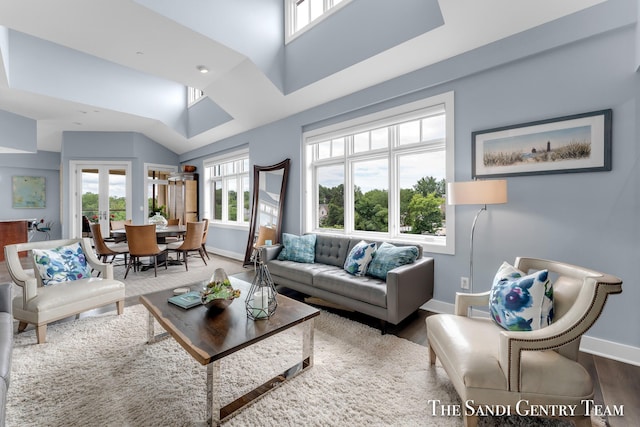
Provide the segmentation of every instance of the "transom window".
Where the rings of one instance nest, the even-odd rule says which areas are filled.
[[[198,101],[203,97],[204,97],[204,93],[202,90],[192,87],[187,87],[188,89],[188,106],[190,106]]]
[[[300,33],[315,25],[327,16],[352,0],[285,0],[286,10],[286,31],[285,36],[287,42],[292,39]]]
[[[419,243],[430,252],[453,253],[453,233],[447,231],[447,222],[453,218],[453,209],[449,209],[445,202],[445,183],[453,178],[453,92],[357,119],[304,133],[306,170],[305,179],[305,232],[336,233],[378,240],[397,240]]]
[[[249,204],[250,194],[249,171],[249,151],[243,150],[232,155],[208,160],[204,162],[205,176],[205,198],[204,202],[205,212],[205,217],[212,218],[212,222],[222,224],[249,226]]]

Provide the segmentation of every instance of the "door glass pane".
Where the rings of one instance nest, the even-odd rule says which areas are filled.
[[[82,172],[81,184],[82,204],[82,216],[86,216],[91,223],[99,223],[99,192],[98,188],[99,184],[99,174],[97,169],[83,169]],[[84,229],[83,232],[87,232]]]
[[[334,166],[317,167],[318,187],[318,196],[317,215],[319,228],[334,229],[344,229],[344,165],[334,165]]]
[[[388,159],[383,159],[359,162],[354,162],[353,167],[354,201],[354,230],[366,231],[388,232]]]
[[[127,203],[126,196],[126,188],[127,182],[126,171],[121,169],[110,169],[109,172],[108,198],[109,208],[109,220],[126,220],[126,207]]]

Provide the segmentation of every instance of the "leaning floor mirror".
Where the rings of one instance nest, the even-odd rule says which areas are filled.
[[[277,164],[269,166],[262,166],[254,165],[253,186],[253,196],[248,239],[244,261],[245,266],[253,263],[252,257],[255,246],[266,244],[275,244],[279,242],[283,213],[290,158],[285,160]]]

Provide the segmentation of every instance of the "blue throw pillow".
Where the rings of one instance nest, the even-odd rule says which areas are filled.
[[[62,282],[87,278],[91,276],[91,269],[87,262],[80,243],[75,243],[71,245],[63,246],[48,250],[34,249],[32,251],[34,263],[42,281],[43,286],[46,286]]]
[[[364,276],[376,250],[376,242],[368,243],[362,240],[354,246],[345,260],[344,269],[347,273],[357,276]]]
[[[418,248],[414,246],[395,246],[386,242],[383,242],[374,253],[373,258],[367,270],[367,275],[386,280],[387,272],[397,267],[415,262],[419,254]]]
[[[500,326],[507,330],[516,331],[530,331],[540,329],[551,324],[553,317],[553,285],[549,278],[548,270],[543,270],[527,275],[514,267],[505,262],[498,271],[494,279],[489,298],[489,306],[492,319]]]
[[[283,233],[282,238],[282,243],[283,247],[280,252],[277,259],[280,260],[288,260],[301,263],[314,263],[315,257],[316,234],[311,234],[300,236],[292,235],[294,234]]]

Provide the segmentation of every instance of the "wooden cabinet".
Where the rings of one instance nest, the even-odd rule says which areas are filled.
[[[34,220],[0,220],[0,261],[5,261],[4,246],[17,243],[23,243],[28,241],[28,226],[29,222]],[[19,252],[21,257],[25,256],[28,252]]]
[[[198,221],[199,217],[198,202],[198,173],[182,173],[169,176],[168,180],[169,184],[168,189],[168,218],[180,218],[182,225],[191,222]]]

